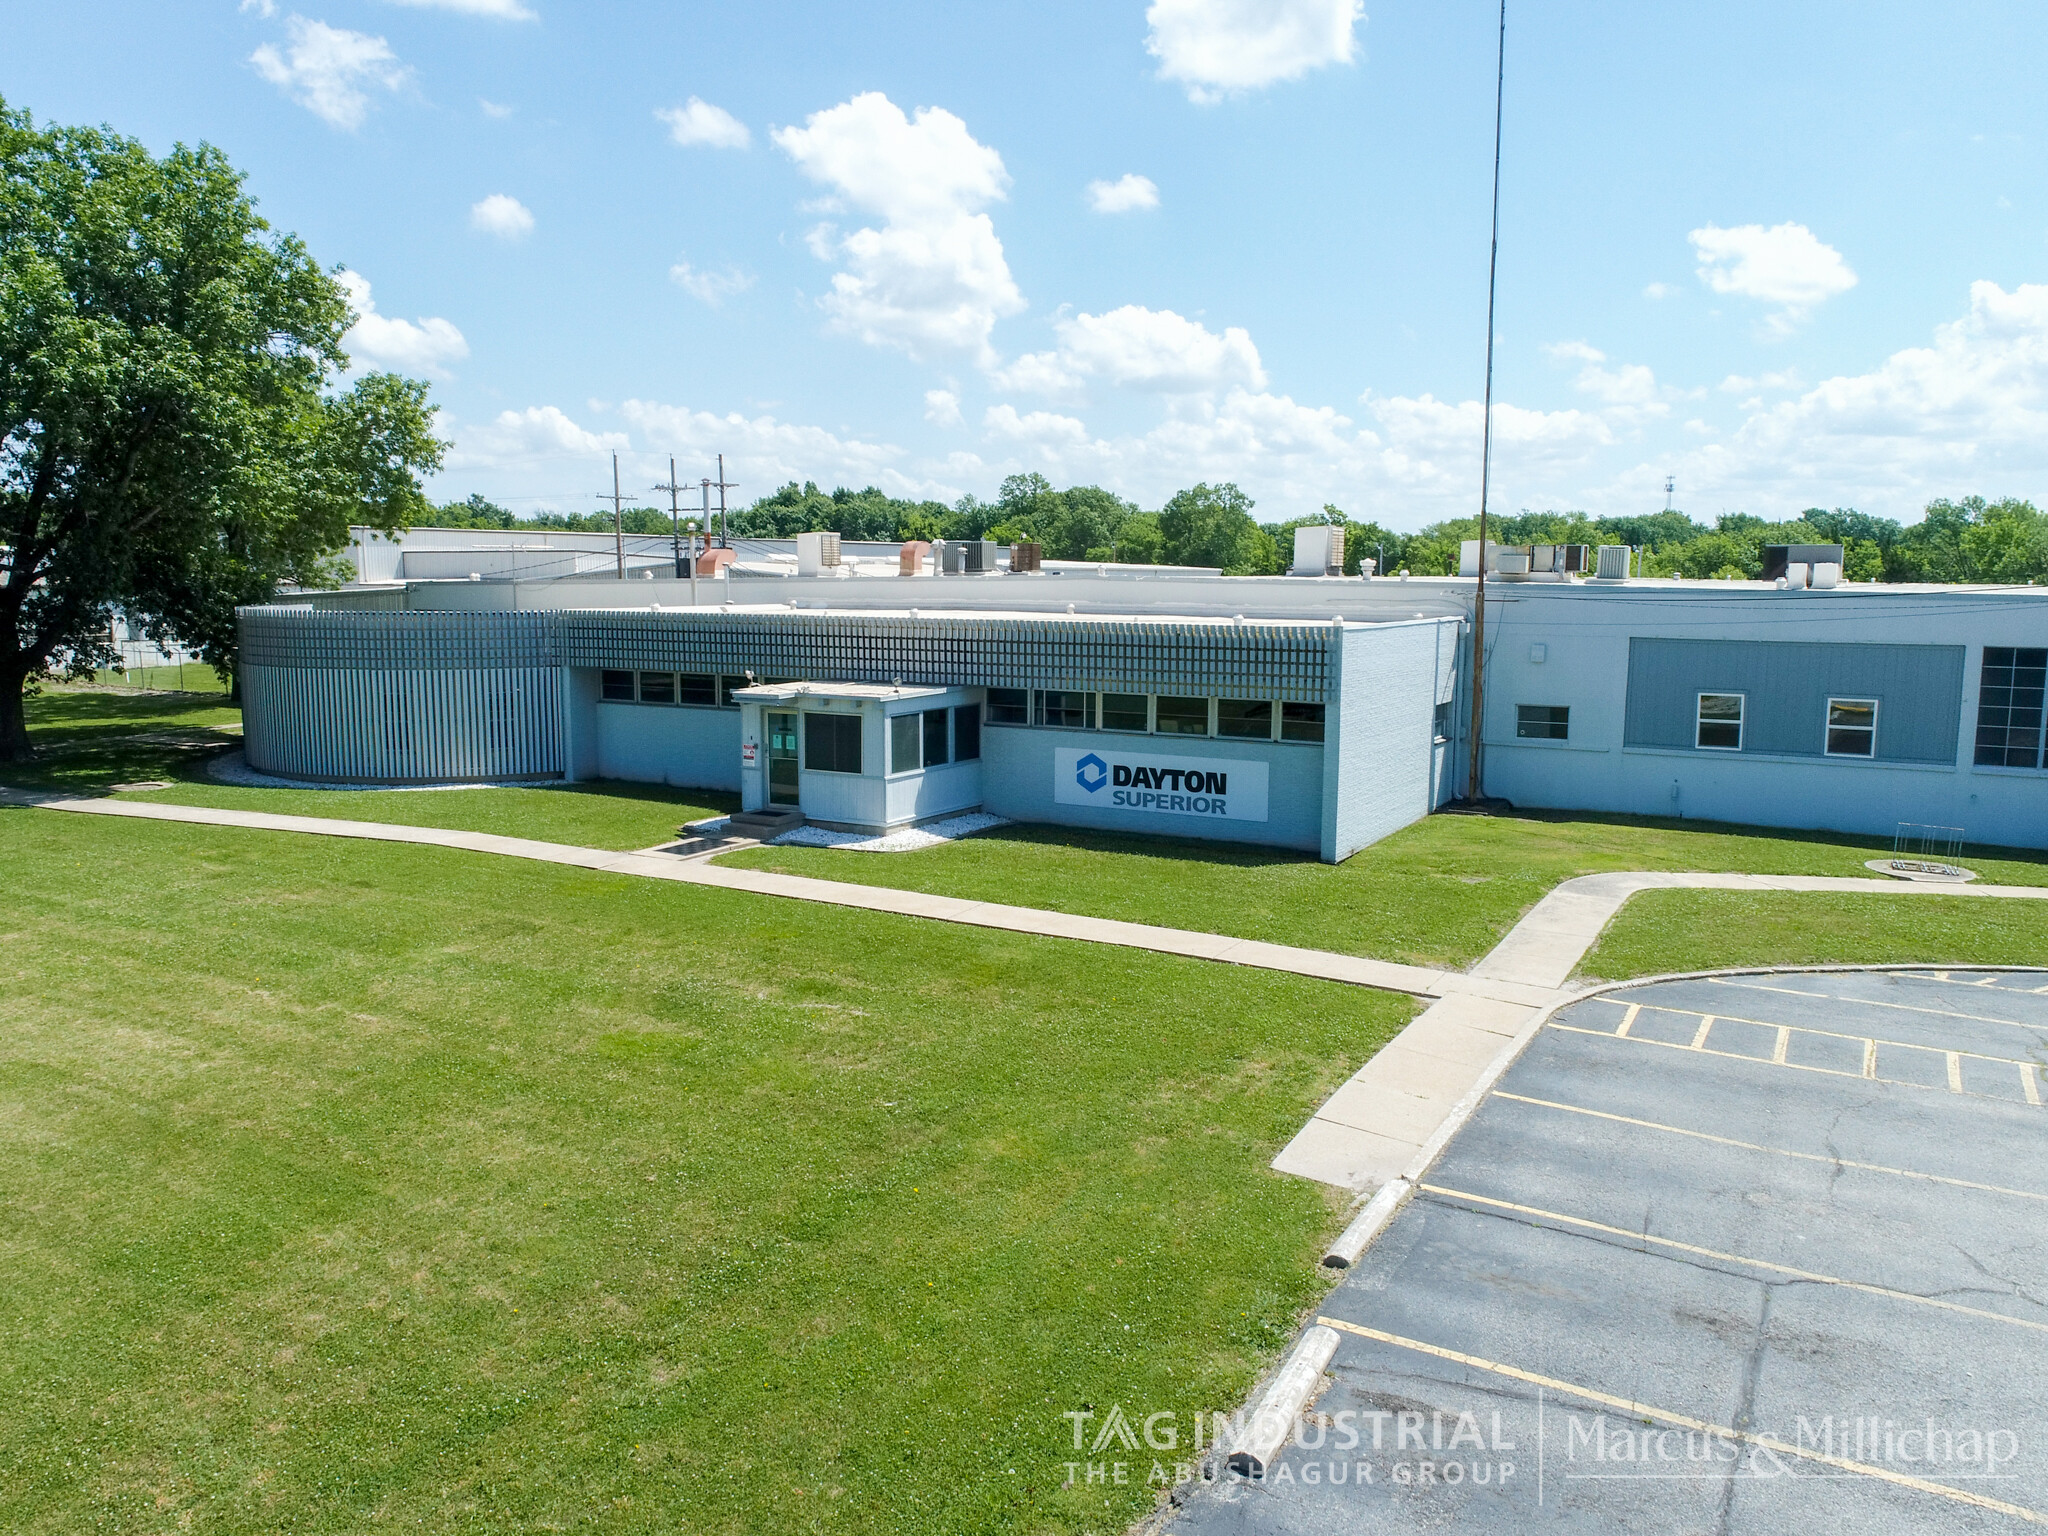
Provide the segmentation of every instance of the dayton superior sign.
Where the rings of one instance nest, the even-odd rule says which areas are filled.
[[[1268,765],[1258,761],[1130,754],[1124,752],[1065,748],[1053,751],[1054,802],[1116,811],[1213,817],[1263,822],[1268,819]]]

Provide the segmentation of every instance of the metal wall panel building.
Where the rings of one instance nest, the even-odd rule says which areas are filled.
[[[1628,747],[1693,748],[1698,695],[1707,692],[1738,693],[1746,699],[1742,751],[1789,756],[1825,756],[1827,707],[1830,697],[1878,701],[1874,760],[1946,764],[1956,759],[1965,652],[1964,646],[1752,641],[1638,636],[1630,639],[1624,741]]]

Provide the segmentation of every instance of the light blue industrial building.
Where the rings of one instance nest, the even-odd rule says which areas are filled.
[[[420,530],[400,541],[359,540],[357,584],[242,610],[242,680],[249,764],[279,777],[338,782],[619,779],[736,791],[747,808],[788,808],[823,826],[880,832],[977,809],[1021,821],[1268,845],[1340,860],[1464,791],[1472,578],[1227,577],[1188,569],[1058,564],[945,576],[894,546],[742,544],[715,577],[677,578],[670,540]],[[1902,821],[1958,825],[1977,842],[2048,847],[2048,779],[2041,752],[2048,590],[2020,588],[1888,587],[1795,581],[1772,584],[1577,578],[1539,549],[1487,581],[1484,788],[1523,806],[1636,813],[1887,835]]]

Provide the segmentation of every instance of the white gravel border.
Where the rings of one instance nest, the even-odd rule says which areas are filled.
[[[878,836],[803,826],[770,840],[770,845],[833,848],[879,853],[907,852],[933,847],[996,827],[1010,824],[1007,819],[985,813],[972,813]]]

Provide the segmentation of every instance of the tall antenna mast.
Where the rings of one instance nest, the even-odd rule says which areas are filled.
[[[1673,501],[1675,490],[1675,477],[1667,475],[1665,487],[1667,499],[1665,511],[1673,511]]]
[[[1482,747],[1484,639],[1491,443],[1491,407],[1494,361],[1495,317],[1504,72],[1506,0],[1500,0],[1496,92],[1496,123],[1487,321],[1482,486],[1479,520],[1479,554],[1474,616],[1472,676],[1473,680],[1467,795],[1468,802],[1476,804],[1482,796]]]

